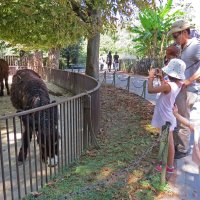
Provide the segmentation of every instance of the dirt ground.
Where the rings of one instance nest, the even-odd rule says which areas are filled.
[[[109,128],[109,129],[116,128],[116,129],[121,127],[121,122],[129,120],[135,115],[139,117],[140,117],[140,123],[146,125],[144,124],[148,122],[151,120],[153,112],[153,107],[154,107],[151,103],[139,96],[135,94],[129,92],[123,89],[112,87],[114,86],[102,86],[100,91],[104,94],[101,95],[101,124],[102,128],[106,129]]]

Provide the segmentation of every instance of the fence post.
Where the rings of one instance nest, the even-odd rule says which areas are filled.
[[[146,99],[146,86],[147,82],[146,79],[143,83],[143,87],[142,96],[144,95],[144,99]]]
[[[166,122],[166,123],[163,127],[162,125],[161,137],[159,151],[158,155],[158,159],[159,161],[162,160],[162,164],[161,181],[161,185],[165,184],[166,180],[166,169],[168,154],[168,142],[169,128],[171,124],[170,122]]]
[[[113,77],[113,83],[115,87],[115,82],[116,84],[115,80],[115,76],[116,72],[114,70]]]
[[[104,81],[106,84],[106,70],[104,73]]]
[[[128,91],[129,93],[130,87],[130,77],[131,79],[130,75],[127,79],[127,84],[126,88]]]

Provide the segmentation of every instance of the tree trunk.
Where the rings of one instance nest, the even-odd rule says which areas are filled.
[[[33,70],[39,74],[41,73],[41,70],[43,66],[43,52],[41,51],[36,50],[34,53],[33,58]]]
[[[99,78],[99,54],[100,38],[100,34],[99,29],[101,26],[101,19],[100,10],[93,10],[92,7],[89,11],[90,14],[92,18],[90,18],[94,21],[92,21],[93,25],[92,35],[89,39],[88,37],[87,50],[86,69],[86,74],[93,77],[97,79]]]
[[[100,33],[95,33],[97,34],[89,39],[88,38],[87,48],[87,52],[86,69],[86,74],[93,77],[97,79],[99,78],[99,53],[100,37]]]
[[[49,50],[48,55],[48,67],[56,69],[59,69],[59,63],[60,53],[60,49],[58,48],[53,48]]]

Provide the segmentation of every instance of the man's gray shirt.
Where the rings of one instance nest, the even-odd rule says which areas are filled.
[[[199,40],[196,38],[191,38],[193,39],[189,39],[187,43],[182,50],[181,54],[181,58],[186,64],[186,68],[185,73],[186,79],[190,78],[198,69],[200,66],[200,40]],[[188,91],[195,92],[195,93],[199,91],[200,93],[200,83],[196,83],[196,81],[190,86],[188,86]]]

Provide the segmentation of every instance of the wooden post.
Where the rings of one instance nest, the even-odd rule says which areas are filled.
[[[104,73],[104,81],[102,81],[106,83],[106,70]]]
[[[117,72],[114,72],[113,75],[113,84],[115,87],[115,73]]]
[[[130,77],[131,79],[130,75],[127,79],[127,86],[126,87],[129,93],[130,87]]]
[[[169,128],[171,124],[170,122],[166,122],[166,124],[162,127],[161,136],[160,146],[159,148],[158,159],[159,161],[162,160],[162,164],[161,181],[161,185],[165,184],[166,180],[166,169],[168,154],[168,142]]]
[[[146,99],[146,85],[147,81],[145,80],[143,83],[143,90],[141,96],[144,96],[144,99]]]

